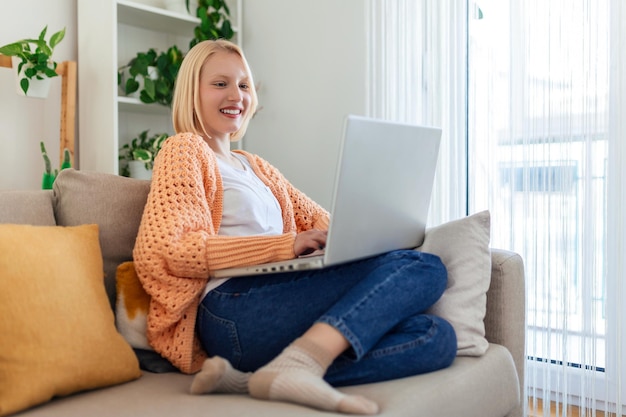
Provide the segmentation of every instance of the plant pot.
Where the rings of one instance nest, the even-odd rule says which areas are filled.
[[[18,95],[25,96],[32,98],[47,98],[49,93],[51,83],[51,79],[47,77],[41,79],[33,78],[29,80],[29,87],[26,95],[20,86],[20,82],[23,77],[23,72],[28,65],[27,63],[18,74],[18,68],[21,61],[20,57],[12,56],[12,67],[14,68],[16,79],[16,91]]]
[[[130,177],[135,179],[150,180],[152,177],[152,170],[146,168],[146,164],[144,161],[134,160],[128,162],[128,165],[130,173]]]

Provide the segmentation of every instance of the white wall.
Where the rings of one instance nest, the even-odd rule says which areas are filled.
[[[48,99],[37,99],[18,96],[15,91],[15,80],[11,70],[0,67],[0,189],[40,189],[44,165],[39,146],[40,141],[44,141],[54,167],[59,168],[59,131],[61,78],[54,79]],[[76,0],[36,0],[27,2],[15,0],[0,0],[0,8],[3,12],[0,21],[0,46],[25,38],[37,37],[44,26],[48,24],[48,36],[66,26],[65,38],[55,49],[53,57],[57,62],[76,59]]]
[[[365,27],[365,2],[361,0],[244,0],[244,26],[243,47],[258,85],[261,109],[252,121],[242,145],[245,149],[259,154],[278,167],[291,182],[325,207],[330,209],[330,203],[339,143],[344,117],[347,113],[365,114],[366,58]]]

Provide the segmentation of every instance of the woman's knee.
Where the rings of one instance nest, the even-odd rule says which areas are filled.
[[[457,352],[457,340],[456,333],[452,325],[446,320],[438,316],[431,316],[431,318],[437,327],[436,343],[438,346],[438,350],[440,353],[440,365],[442,369],[450,365],[455,359]]]
[[[433,275],[440,279],[447,280],[447,270],[443,262],[439,256],[431,253],[423,252],[415,250],[410,251],[417,261],[421,266],[421,268],[429,272]]]
[[[456,356],[457,350],[457,342],[456,333],[453,327],[447,320],[435,315],[425,314],[418,317],[419,326],[425,326],[421,330],[423,337],[423,342],[422,355],[428,358],[425,364],[421,364],[427,368],[423,368],[420,372],[428,372],[446,368],[451,365]]]
[[[448,277],[447,270],[440,257],[436,255],[429,253],[413,250],[405,250],[401,251],[397,251],[396,255],[405,265],[405,273],[402,274],[402,279],[415,279],[416,285],[423,286],[427,286],[429,290],[435,293],[437,299],[441,296],[447,287]]]

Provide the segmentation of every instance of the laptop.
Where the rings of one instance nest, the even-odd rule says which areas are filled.
[[[290,260],[249,266],[230,268],[212,271],[212,278],[220,278],[316,269],[362,259],[398,249],[416,248],[423,242],[438,156],[442,129],[380,120],[352,115],[348,115],[345,121],[336,174],[326,246],[322,255],[306,256]]]

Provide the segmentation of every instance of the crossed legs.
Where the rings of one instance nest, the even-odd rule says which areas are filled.
[[[377,414],[378,404],[359,396],[349,396],[335,389],[324,380],[325,373],[336,358],[354,357],[359,364],[354,368],[369,369],[364,356],[378,344],[393,339],[395,352],[404,350],[406,354],[387,358],[387,362],[378,362],[375,374],[366,376],[365,381],[382,380],[399,377],[398,370],[414,369],[415,373],[429,371],[422,366],[436,355],[446,359],[434,366],[445,367],[456,350],[456,341],[450,325],[439,320],[405,320],[422,313],[437,300],[445,288],[445,269],[436,257],[411,251],[401,251],[351,265],[331,272],[303,275],[258,277],[245,281],[240,278],[230,280],[204,298],[199,314],[198,329],[203,345],[212,358],[208,359],[192,384],[192,392],[247,392],[255,398],[292,402],[320,409],[353,414]],[[409,326],[399,326],[404,323],[426,323],[406,337],[389,338],[384,336],[399,329],[402,334]],[[234,369],[230,363],[236,364],[244,373]],[[349,355],[341,355],[349,349]]]

